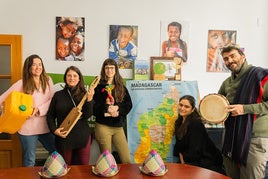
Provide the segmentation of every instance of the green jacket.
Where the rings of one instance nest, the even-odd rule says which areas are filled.
[[[252,133],[252,137],[268,137],[268,84],[267,82],[264,86],[264,88],[263,97],[261,103],[251,104],[244,105],[244,109],[245,113],[253,114],[257,114],[257,118],[254,122]],[[232,103],[233,105],[233,100],[237,89],[241,80],[242,76],[248,71],[251,66],[252,65],[248,65],[247,61],[245,61],[238,75],[239,76],[235,76],[232,72],[231,76],[226,79],[222,84],[218,92],[218,93],[223,95],[227,98],[231,105]]]

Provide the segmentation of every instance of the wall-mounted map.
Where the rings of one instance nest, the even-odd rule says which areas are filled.
[[[128,142],[133,163],[143,163],[149,152],[153,149],[157,151],[165,162],[174,162],[177,160],[173,155],[173,147],[175,140],[173,136],[174,130],[174,124],[178,116],[178,112],[177,111],[179,98],[184,95],[189,94],[195,97],[196,101],[198,101],[198,86],[196,81],[133,81],[132,80],[125,82],[132,99],[133,107],[127,117],[127,124]]]

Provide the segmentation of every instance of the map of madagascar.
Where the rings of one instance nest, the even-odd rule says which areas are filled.
[[[155,149],[160,155],[165,162],[172,139],[174,131],[174,123],[178,116],[177,107],[178,109],[178,98],[179,94],[175,87],[171,87],[172,89],[170,93],[165,96],[162,103],[151,111],[147,112],[149,113],[142,114],[138,122],[138,129],[141,138],[141,142],[136,151],[134,155],[134,161],[137,163],[142,163],[145,159],[151,149]]]
[[[195,82],[167,81],[136,81],[128,81],[126,85],[131,96],[133,104],[133,108],[127,117],[127,128],[128,142],[131,154],[132,161],[135,163],[143,163],[149,153],[153,148],[160,155],[164,162],[173,162],[175,159],[173,155],[174,135],[174,125],[178,115],[177,108],[178,110],[178,102],[181,95],[188,94],[192,94],[196,99],[198,94],[197,83]]]

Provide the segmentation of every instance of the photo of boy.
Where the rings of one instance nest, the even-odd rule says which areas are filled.
[[[137,57],[137,26],[123,25],[111,25],[110,28],[110,41],[109,54],[109,58],[111,58],[115,60],[118,64],[120,69],[133,69],[133,64]]]
[[[70,54],[70,44],[69,40],[61,37],[60,36],[57,40],[56,47],[56,59],[58,60],[69,61],[73,61],[73,57]]]

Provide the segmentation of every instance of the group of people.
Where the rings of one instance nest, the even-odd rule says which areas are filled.
[[[52,80],[46,73],[42,59],[37,55],[31,55],[25,61],[23,67],[23,78],[14,84],[0,96],[0,105],[4,104],[5,100],[12,91],[17,91],[32,95],[34,102],[33,111],[32,115],[28,117],[26,121],[18,132],[19,138],[22,146],[23,154],[23,166],[35,166],[35,152],[37,140],[39,140],[46,150],[50,153],[56,151],[61,154],[68,165],[89,164],[90,156],[91,135],[88,123],[88,119],[93,113],[96,117],[95,135],[100,148],[100,152],[107,150],[112,150],[112,143],[117,150],[122,163],[130,163],[130,152],[128,148],[126,136],[125,137],[123,126],[126,119],[126,116],[132,107],[132,102],[129,94],[124,84],[116,62],[112,59],[106,59],[103,63],[101,71],[101,78],[97,87],[86,90],[82,74],[78,67],[72,65],[65,70],[64,77],[65,87],[61,90],[54,92],[54,88]],[[70,112],[72,108],[77,107],[81,100],[86,95],[86,100],[82,107],[82,115],[68,135],[66,130],[60,126],[63,121]],[[110,88],[110,90],[105,89]]]
[[[220,153],[208,136],[199,114],[196,110],[194,97],[188,95],[181,97],[179,101],[179,117],[175,125],[175,129],[176,143],[174,147],[174,155],[181,158],[186,163],[199,166],[213,170],[231,177],[233,179],[260,179],[265,177],[266,164],[268,160],[268,82],[268,69],[253,66],[248,64],[245,55],[241,49],[235,46],[227,46],[222,49],[221,54],[226,66],[231,72],[231,76],[226,79],[220,87],[218,93],[225,96],[231,104],[225,108],[229,115],[224,123],[225,127],[223,146]]]
[[[117,150],[122,163],[131,163],[130,153],[123,127],[125,120],[132,107],[132,101],[127,89],[124,85],[117,62],[109,58],[104,61],[101,70],[101,80],[95,89],[86,90],[82,74],[77,67],[71,66],[66,69],[64,76],[65,88],[54,93],[52,79],[46,74],[41,57],[32,54],[25,60],[23,70],[23,79],[15,83],[4,93],[0,97],[1,105],[10,92],[16,90],[32,95],[34,99],[34,111],[18,132],[23,150],[23,166],[33,166],[35,161],[35,149],[36,141],[39,140],[50,153],[56,150],[63,156],[67,164],[89,164],[91,137],[87,120],[92,115],[96,115],[95,137],[101,152],[107,150],[112,151],[112,144]],[[239,47],[229,46],[222,49],[221,55],[227,68],[231,71],[231,75],[222,84],[218,93],[225,96],[230,102],[226,109],[230,114],[225,123],[225,133],[222,151],[218,149],[208,135],[205,127],[196,107],[196,102],[193,96],[189,95],[182,96],[179,100],[178,109],[179,116],[175,123],[175,134],[176,142],[173,155],[179,158],[179,162],[202,167],[227,175],[234,179],[259,179],[265,177],[265,169],[268,158],[268,85],[268,70],[260,67],[256,67],[248,64],[245,55]],[[81,117],[68,135],[64,129],[59,127],[72,108],[77,106],[85,94],[88,100],[83,105]]]

